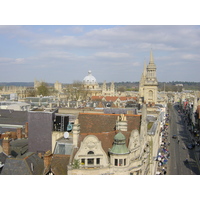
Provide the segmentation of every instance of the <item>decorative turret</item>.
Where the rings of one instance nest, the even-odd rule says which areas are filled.
[[[120,132],[119,132],[115,135],[114,139],[114,143],[111,149],[110,150],[110,154],[115,154],[120,155],[129,154],[129,151],[126,145],[126,139],[124,135]]]

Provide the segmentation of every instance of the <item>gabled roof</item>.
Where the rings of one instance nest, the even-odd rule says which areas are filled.
[[[107,155],[108,154],[110,147],[111,149],[114,141],[114,138],[118,132],[116,131],[112,131],[110,132],[94,133],[81,133],[79,136],[78,145],[80,148],[81,143],[84,139],[85,137],[89,135],[93,135],[97,137],[101,142],[102,147],[104,151],[105,151]],[[124,135],[126,139],[126,145],[128,146],[129,139],[130,135],[130,134],[129,130],[128,132],[121,131]]]
[[[106,99],[104,100],[110,102],[114,102],[119,98],[115,96],[107,96],[103,98]]]
[[[64,155],[54,154],[51,162],[51,170],[54,175],[67,175],[68,171],[67,168],[68,163],[69,165],[70,155]]]
[[[116,121],[119,114],[114,114],[96,113],[79,113],[79,117],[78,117],[80,125],[80,132],[83,133],[90,133],[109,132],[114,131],[116,127]],[[132,131],[134,129],[140,130],[140,125],[141,115],[137,115],[128,114],[124,115],[126,116],[128,125],[128,131]]]
[[[92,96],[91,99],[92,101],[97,100],[102,100],[103,96]]]
[[[105,107],[103,103],[100,101],[97,106],[97,108],[104,108]]]
[[[120,97],[119,98],[121,101],[125,101],[129,98],[127,97]]]
[[[4,175],[41,175],[43,174],[44,166],[43,160],[36,155],[35,153],[30,153],[30,152],[25,155],[21,157],[15,158],[7,158],[5,163],[1,174]]]

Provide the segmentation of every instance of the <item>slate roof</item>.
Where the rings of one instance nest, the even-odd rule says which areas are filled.
[[[35,153],[30,153],[30,152],[21,157],[13,158],[7,158],[1,173],[3,175],[41,175],[43,174],[44,166],[43,160],[36,155]]]
[[[5,162],[8,157],[7,155],[2,152],[0,154],[0,162],[5,163]]]
[[[135,108],[104,108],[104,113],[109,114],[127,114],[128,111],[132,111],[134,113],[132,114],[137,114],[137,109]]]
[[[26,152],[28,151],[28,139],[22,139],[18,140],[14,140],[10,142],[11,155],[15,157],[17,157],[19,155],[21,156],[22,155]]]
[[[0,109],[0,124],[4,124],[21,125],[25,125],[25,124],[28,120],[28,115],[27,111],[20,111],[8,110]]]

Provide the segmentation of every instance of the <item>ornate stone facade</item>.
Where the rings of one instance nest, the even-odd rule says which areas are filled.
[[[90,131],[83,133],[81,132],[82,128],[79,129],[79,133],[77,133],[77,129],[75,126],[75,133],[77,144],[75,149],[73,158],[68,166],[68,175],[96,175],[100,174],[111,175],[140,175],[151,174],[150,167],[150,163],[149,156],[150,154],[149,143],[147,135],[146,113],[144,110],[147,106],[143,106],[142,126],[140,126],[141,121],[140,120],[140,116],[132,115],[106,115],[106,118],[111,120],[111,118],[116,119],[116,131],[104,132],[95,132],[96,129],[91,127],[96,123],[88,121],[88,125],[87,125]],[[78,166],[74,167],[73,163],[78,162],[79,164]],[[105,120],[103,121],[99,119],[99,123],[103,125]],[[138,124],[135,129],[132,129],[133,124]],[[112,131],[113,123],[106,123],[111,125],[110,129]],[[97,115],[92,114],[94,120]],[[109,130],[107,126],[104,130]],[[89,132],[93,130],[92,134]],[[138,119],[140,123],[137,123]],[[87,130],[84,128],[85,132]]]
[[[152,104],[153,103],[157,103],[158,84],[158,83],[156,75],[156,65],[155,65],[152,51],[151,49],[150,56],[150,60],[148,65],[147,67],[145,62],[144,64],[144,68],[140,82],[139,89],[139,96],[144,99],[143,100],[144,102]]]

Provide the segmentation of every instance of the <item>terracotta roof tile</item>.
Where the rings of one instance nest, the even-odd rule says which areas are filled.
[[[119,98],[115,96],[107,96],[105,97],[104,97],[106,101],[113,102],[117,100]]]
[[[102,146],[105,152],[108,152],[108,149],[111,148],[114,141],[114,137],[116,133],[115,129],[117,117],[120,115],[118,114],[114,114],[94,113],[80,113],[79,115],[80,131],[79,142],[78,146],[80,146],[80,144],[87,135],[95,135],[102,142]],[[122,132],[126,137],[126,142],[128,146],[128,142],[131,131],[135,129],[140,130],[140,127],[141,115],[126,114],[127,122],[128,126],[126,132]]]
[[[103,96],[93,96],[92,95],[91,100],[95,101],[93,100],[102,100]]]

